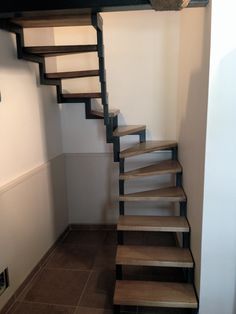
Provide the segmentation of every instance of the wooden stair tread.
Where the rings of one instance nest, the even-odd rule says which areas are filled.
[[[189,232],[189,225],[186,218],[181,216],[143,216],[128,215],[124,216],[120,216],[118,221],[117,228],[118,231],[145,231],[166,232]]]
[[[138,132],[143,131],[147,128],[146,127],[145,125],[128,125],[126,126],[121,126],[117,127],[113,133],[113,136],[118,137],[119,137],[132,134]]]
[[[193,286],[190,284],[180,283],[144,281],[131,281],[124,280],[120,281],[116,281],[116,284],[114,298],[114,305],[120,305],[160,307],[181,308],[190,308],[195,309],[198,307],[198,303]]]
[[[98,48],[97,45],[63,45],[59,46],[40,46],[24,47],[23,49],[24,53],[35,54],[46,57],[52,57],[62,55],[70,54],[83,53],[92,52],[96,52]]]
[[[122,201],[186,201],[186,196],[182,188],[180,187],[170,187],[166,188],[163,188],[141,192],[132,193],[128,194],[120,195],[119,200]]]
[[[109,115],[110,117],[114,117],[118,115],[120,112],[120,110],[118,109],[109,109]],[[104,112],[101,110],[93,110],[92,109],[91,114],[101,117],[104,117]]]
[[[62,15],[54,15],[43,17],[38,16],[36,17],[28,17],[30,18],[25,17],[13,18],[11,22],[20,26],[24,28],[35,28],[50,27],[54,27],[75,26],[84,26],[91,25],[92,23],[92,19],[90,14],[82,14],[78,15],[72,14],[68,15],[64,14]]]
[[[89,70],[85,71],[81,71],[63,72],[51,73],[47,73],[46,76],[49,79],[66,79],[79,78],[86,77],[99,76],[99,70]]]
[[[101,93],[94,92],[92,93],[70,93],[62,94],[62,98],[67,99],[86,99],[97,98],[101,98]]]
[[[163,174],[180,173],[182,172],[182,168],[178,161],[172,160],[166,160],[156,163],[156,164],[141,168],[120,174],[119,178],[121,179],[119,180],[127,180],[140,177],[151,176]]]
[[[147,142],[136,144],[136,145],[125,150],[121,151],[120,156],[121,158],[125,158],[142,154],[156,151],[160,150],[169,149],[177,147],[177,143],[174,141],[145,141]]]
[[[174,267],[179,267],[192,268],[194,264],[193,265],[193,260],[191,254],[189,250],[177,247],[167,247],[145,246],[139,246],[135,245],[133,246],[121,245],[117,247],[116,264],[121,265],[151,266]]]

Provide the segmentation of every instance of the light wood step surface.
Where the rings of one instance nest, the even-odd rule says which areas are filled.
[[[193,260],[191,254],[189,250],[177,247],[169,247],[147,246],[136,246],[138,245],[132,246],[122,245],[117,247],[116,264],[121,265],[151,266],[166,267],[178,267],[193,268]]]
[[[126,126],[120,126],[113,132],[113,136],[118,137],[120,137],[133,134],[138,132],[143,131],[147,128],[146,127],[145,125],[130,125]]]
[[[182,188],[180,187],[167,187],[169,188],[164,188],[153,190],[141,192],[133,193],[122,195],[119,196],[119,200],[122,201],[161,201],[180,202],[186,201],[186,196]]]
[[[51,27],[55,27],[76,26],[84,26],[91,25],[92,23],[91,15],[87,14],[75,15],[70,15],[63,14],[59,15],[54,15],[43,17],[38,16],[36,17],[31,17],[29,18],[25,17],[15,18],[11,20],[11,22],[20,26],[24,28],[34,28]]]
[[[131,281],[124,280],[120,281],[116,281],[116,284],[114,298],[114,304],[117,305],[142,306],[158,307],[181,308],[188,308],[195,309],[199,306],[197,300],[193,286],[190,284],[179,283],[138,281]]]
[[[171,174],[180,173],[182,172],[182,168],[178,161],[172,160],[165,160],[152,165],[131,171],[123,173],[121,173],[119,177],[121,181],[122,180],[127,180],[149,176],[161,175],[164,174]]]
[[[109,115],[110,117],[114,117],[118,115],[120,112],[120,110],[118,109],[109,109]],[[93,110],[92,109],[91,114],[101,117],[104,117],[104,112],[101,110]]]
[[[125,150],[121,151],[120,156],[121,158],[125,158],[152,152],[162,150],[169,149],[177,147],[177,143],[174,141],[145,141],[147,142],[137,144]]]
[[[189,232],[189,225],[185,217],[179,216],[144,216],[128,215],[123,216],[119,216],[117,227],[117,231],[144,231],[165,232]]]
[[[86,71],[80,71],[64,72],[48,73],[46,74],[46,78],[51,79],[65,79],[80,78],[89,77],[98,76],[99,74],[99,70],[88,70]]]
[[[40,46],[24,47],[23,50],[25,53],[34,54],[45,57],[51,57],[63,55],[72,54],[85,53],[92,52],[96,52],[98,48],[97,45],[61,45],[59,46]]]

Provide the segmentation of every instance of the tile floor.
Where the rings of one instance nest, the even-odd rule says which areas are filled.
[[[18,298],[16,303],[7,314],[112,314],[112,302],[115,280],[115,267],[116,235],[115,231],[109,231],[103,230],[97,231],[75,230],[69,232],[48,258],[39,272]],[[126,267],[124,274],[126,278],[149,280],[172,280],[177,276],[178,280],[182,280],[182,272],[179,273],[174,270],[166,269],[161,271],[157,268],[133,267]],[[127,244],[136,244],[145,243],[151,245],[175,245],[174,240],[171,234],[142,234],[133,232],[125,234],[125,240]],[[182,310],[175,310],[131,308],[123,308],[124,312],[133,313],[184,314],[189,312]]]

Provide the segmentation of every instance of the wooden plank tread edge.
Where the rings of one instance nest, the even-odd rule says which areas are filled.
[[[176,267],[193,268],[194,265],[191,253],[189,249],[185,249],[177,247],[168,247],[146,246],[140,246],[136,245],[132,246],[126,245],[119,245],[117,249],[116,260],[116,265],[126,265],[147,266],[170,267]]]
[[[88,70],[86,71],[80,71],[62,72],[50,73],[46,73],[46,77],[50,79],[65,79],[80,78],[87,77],[98,76],[99,74],[99,70]]]
[[[120,112],[120,110],[118,109],[109,109],[109,115],[110,117],[114,117],[118,115]],[[101,117],[104,117],[104,112],[101,110],[93,110],[92,109],[91,114]]]
[[[114,300],[115,305],[141,306],[160,307],[183,308],[198,309],[198,303],[194,288],[191,284],[178,283],[146,281],[131,281],[124,280],[120,281],[116,281]]]
[[[129,215],[124,216],[119,216],[117,227],[117,231],[144,231],[165,232],[189,232],[190,228],[186,217],[178,216],[143,216]]]
[[[129,148],[122,151],[121,150],[120,156],[121,158],[125,158],[143,154],[158,151],[163,150],[176,148],[177,147],[177,143],[174,141],[145,141],[147,142],[140,143],[133,146]]]
[[[70,94],[68,93],[60,95],[63,97],[61,98],[68,99],[84,99],[97,98],[101,98],[101,93],[93,92],[95,93],[71,93]]]
[[[23,47],[23,51],[26,53],[39,55],[47,57],[51,57],[56,56],[70,54],[82,53],[93,52],[97,51],[97,45],[60,45],[56,46],[33,46]]]
[[[182,172],[182,168],[178,161],[174,160],[164,160],[152,165],[137,169],[123,173],[121,173],[119,177],[121,181],[122,180],[128,180],[137,178],[141,178],[147,176],[152,176],[164,174],[180,173]]]
[[[61,14],[59,15],[52,15],[44,16],[26,17],[12,18],[11,22],[20,26],[24,28],[35,28],[50,27],[79,26],[83,26],[92,25],[92,19],[90,14]]]
[[[135,133],[146,130],[146,126],[144,125],[128,125],[126,126],[121,126],[117,127],[113,133],[113,136],[118,137],[119,137]]]
[[[187,199],[185,194],[182,188],[180,187],[169,187],[165,188],[159,188],[159,189],[140,192],[132,193],[121,195],[119,196],[119,200],[122,201],[162,201],[179,202],[183,202]]]

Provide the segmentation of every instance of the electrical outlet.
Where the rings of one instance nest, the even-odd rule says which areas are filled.
[[[7,268],[2,272],[0,274],[0,295],[2,295],[8,287],[9,285],[9,281],[8,270]]]

